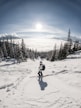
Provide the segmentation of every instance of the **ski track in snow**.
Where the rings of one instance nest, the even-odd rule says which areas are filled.
[[[80,52],[79,52],[74,55],[69,56],[66,60],[51,62],[45,60],[43,61],[46,66],[46,69],[43,74],[44,74],[44,77],[40,79],[37,77],[36,76],[38,71],[39,61],[41,60],[34,60],[36,61],[29,60],[26,62],[19,64],[14,64],[11,62],[4,62],[0,63],[0,77],[1,75],[0,84],[0,108],[81,108],[81,57],[80,59],[81,55]],[[34,76],[36,77],[33,77]]]

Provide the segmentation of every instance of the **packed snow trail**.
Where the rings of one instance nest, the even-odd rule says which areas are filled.
[[[5,67],[2,65],[8,64],[5,62],[1,64],[0,65],[0,70],[1,80],[3,80],[3,82],[0,86],[5,85],[5,77],[7,77],[7,81],[8,81],[6,85],[10,84],[11,82],[14,84],[9,87],[1,89],[0,90],[0,108],[81,108],[81,54],[80,52],[70,56],[65,60],[52,62],[50,62],[45,60],[43,61],[46,66],[46,70],[43,73],[45,77],[39,79],[38,77],[31,77],[37,75],[39,63],[39,60],[34,60],[36,61],[29,60],[26,62],[20,64],[6,65]],[[9,75],[8,73],[9,71]]]
[[[49,76],[49,80],[47,77],[41,80],[44,80],[42,81],[42,85],[39,84],[39,79],[35,79],[31,80],[26,78],[21,83],[18,88],[14,93],[13,98],[11,94],[11,96],[9,96],[10,100],[8,100],[6,104],[9,102],[9,107],[13,106],[13,108],[16,107],[22,108],[23,107],[37,107],[41,108],[42,107],[47,108],[51,107],[52,108],[56,106],[57,107],[55,108],[59,108],[57,106],[62,107],[62,108],[66,106],[68,107],[69,106],[73,108],[77,108],[78,105],[80,108],[80,103],[79,103],[81,99],[81,94],[80,90],[73,88],[75,87],[71,88],[73,87],[67,85],[63,82],[62,82],[57,78],[55,76],[51,76],[50,78]],[[45,86],[43,85],[46,81],[47,85],[44,89],[41,89],[41,86]],[[68,103],[67,105],[65,104]],[[24,105],[25,103],[25,106]]]

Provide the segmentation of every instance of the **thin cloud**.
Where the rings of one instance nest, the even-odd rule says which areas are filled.
[[[22,29],[18,31],[17,34],[22,35],[31,35],[32,37],[37,35],[42,36],[48,36],[46,35],[53,36],[58,36],[56,37],[61,36],[66,36],[67,34],[68,33],[60,29],[50,26],[45,26],[45,29],[43,26],[43,29],[39,30],[41,31],[38,31],[34,28],[30,29],[32,28],[29,29],[25,28],[20,28]]]
[[[11,36],[16,36],[14,37],[18,36],[17,33],[13,32],[15,33],[7,34],[9,33],[0,34],[0,37],[4,36],[2,37]]]

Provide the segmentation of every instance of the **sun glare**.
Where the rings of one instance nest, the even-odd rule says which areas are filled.
[[[42,24],[41,23],[37,23],[36,26],[36,30],[41,30],[42,28]]]

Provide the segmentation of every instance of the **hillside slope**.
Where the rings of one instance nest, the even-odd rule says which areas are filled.
[[[38,69],[39,63],[40,60],[34,60],[36,61],[29,60],[26,62],[19,64],[14,64],[12,59],[12,61],[5,62],[5,61],[0,63],[0,108],[81,108],[81,53],[80,51],[76,53],[76,54],[68,56],[66,60],[51,62],[44,60],[43,59],[43,63],[46,65],[46,69],[43,73],[44,77],[40,79],[37,76]]]

